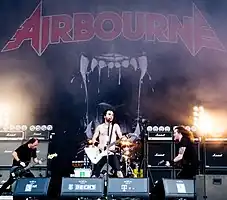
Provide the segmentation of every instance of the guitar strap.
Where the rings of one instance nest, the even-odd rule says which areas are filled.
[[[109,143],[108,141],[109,145],[111,142],[113,130],[114,124],[113,124],[111,128],[111,134],[110,132]],[[109,127],[108,129],[108,137],[109,135]]]

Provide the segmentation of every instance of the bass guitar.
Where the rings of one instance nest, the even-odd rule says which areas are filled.
[[[107,156],[108,152],[107,152],[109,148],[122,140],[125,140],[125,138],[123,138],[118,140],[114,142],[113,142],[110,144],[103,150],[95,146],[94,148],[94,146],[90,147],[87,147],[84,149],[86,154],[90,160],[92,162],[90,163],[96,164],[103,158],[101,157]]]
[[[19,166],[15,166],[11,168],[10,173],[11,178],[16,179],[23,177],[23,173],[24,175],[26,172],[26,171],[35,166],[39,164],[37,163],[33,163],[35,164],[32,164],[24,168],[25,167]],[[43,162],[47,160],[50,160],[58,156],[55,152],[54,154],[50,154],[46,157],[48,158],[42,159],[40,160]]]

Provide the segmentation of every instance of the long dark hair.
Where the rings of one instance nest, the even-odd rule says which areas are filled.
[[[110,109],[106,109],[103,113],[103,124],[105,122],[104,118],[106,115],[108,111],[109,111],[113,112],[114,116],[113,114],[113,119],[112,124],[115,124],[116,123],[115,118],[115,113],[114,109],[108,108]]]
[[[37,141],[39,140],[36,138],[32,138],[30,139],[25,143],[28,144],[32,144]]]
[[[193,143],[194,141],[194,136],[192,132],[188,130],[183,126],[178,126],[173,128],[175,129],[173,130],[177,130],[180,134],[181,133],[183,137],[185,137],[189,138]]]

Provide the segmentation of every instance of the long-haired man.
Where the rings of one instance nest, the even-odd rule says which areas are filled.
[[[194,144],[194,138],[193,133],[186,129],[186,128],[182,126],[178,126],[174,128],[174,141],[178,146],[179,150],[178,151],[178,155],[172,160],[174,161],[168,162],[165,164],[168,166],[173,165],[180,164],[182,170],[178,173],[177,178],[184,179],[193,179],[197,172],[198,166],[198,156],[195,149]]]

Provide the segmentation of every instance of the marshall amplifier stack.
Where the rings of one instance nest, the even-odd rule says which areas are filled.
[[[24,138],[24,132],[22,131],[0,131],[0,188],[4,182],[6,182],[9,177],[9,171],[12,165],[12,154],[15,149],[16,148],[21,145]]]
[[[9,129],[0,131],[0,186],[8,179],[10,170],[12,165],[12,154],[15,149],[21,145],[27,142],[30,138],[34,137],[39,139],[39,145],[37,150],[37,154],[39,158],[43,158],[43,159],[47,158],[49,148],[50,134],[52,130],[52,127],[47,129],[48,126],[40,126],[40,128],[37,126],[33,126],[34,128],[23,129],[17,130],[11,130]],[[40,177],[44,177],[46,176],[47,162],[45,162],[41,165],[36,166],[38,167],[33,167],[32,170],[35,176]]]
[[[159,180],[162,178],[175,178],[179,170],[175,169],[168,168],[163,166],[159,166],[158,163],[163,160],[173,160],[178,153],[178,149],[176,145],[173,140],[173,129],[168,126],[147,126],[147,154],[148,168],[150,171],[154,181]],[[206,174],[220,174],[227,175],[227,138],[221,138],[207,137],[205,140],[205,158]],[[195,136],[195,148],[197,152],[199,162],[204,162],[203,160],[202,143],[201,138]]]
[[[220,174],[227,175],[227,138],[206,138],[206,145],[205,143],[206,151],[206,173],[209,174]]]
[[[148,126],[147,129],[147,134],[148,134],[146,147],[147,145],[147,151],[148,171],[149,171],[148,175],[152,176],[153,182],[154,182],[161,179],[162,178],[172,178],[174,174],[173,169],[158,164],[163,160],[172,160],[172,159],[174,155],[174,145],[173,140],[172,138],[173,134],[169,126],[159,126],[161,127],[156,126],[150,127],[152,126]]]
[[[26,134],[22,131],[11,131],[3,132],[5,131],[0,131],[0,166],[6,167],[8,166],[9,168],[12,164],[12,154],[15,149],[16,148],[21,145],[24,138],[24,134]]]
[[[37,150],[37,157],[46,160],[41,164],[43,165],[38,165],[33,168],[32,171],[35,175],[38,175],[38,177],[45,177],[47,173],[47,167],[49,163],[48,162],[47,156],[49,151],[49,146],[52,135],[51,131],[53,127],[49,128],[50,124],[49,126],[43,125],[31,125],[27,131],[26,129],[25,136],[23,142],[24,143],[26,143],[29,139],[33,138],[37,138],[39,140],[39,144]]]

